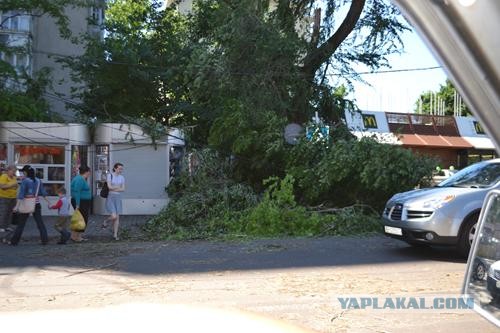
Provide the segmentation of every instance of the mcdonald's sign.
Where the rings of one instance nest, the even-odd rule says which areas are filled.
[[[477,134],[485,134],[485,133],[480,123],[476,121],[472,122],[474,123],[474,128]]]
[[[363,124],[365,129],[374,128],[378,128],[376,119],[375,115],[370,115],[362,114]]]

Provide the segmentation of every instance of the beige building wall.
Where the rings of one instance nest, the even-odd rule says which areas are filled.
[[[15,67],[23,67],[32,77],[43,68],[49,68],[51,72],[51,89],[49,88],[45,96],[50,106],[50,112],[59,115],[65,120],[70,121],[74,119],[74,113],[65,102],[80,103],[71,99],[71,88],[76,86],[71,79],[70,69],[64,68],[56,59],[62,56],[78,56],[84,54],[84,47],[60,36],[59,29],[53,18],[48,15],[37,16],[23,15],[15,19],[17,23],[15,25],[11,24],[11,17],[17,17],[10,12],[0,15],[1,20],[8,20],[0,30],[0,42],[12,46],[27,46],[29,54],[23,56],[15,54],[6,59],[7,55],[1,55],[3,59],[9,62]],[[67,16],[69,28],[73,37],[80,37],[83,33],[91,32],[102,36],[103,32],[99,30],[98,24],[102,23],[103,17],[103,0],[95,0],[96,7],[74,8],[68,7],[65,12]],[[26,88],[22,82],[16,86],[10,83],[10,87],[22,91]],[[89,22],[89,17],[93,17],[95,21]]]
[[[45,15],[33,19],[33,42],[32,47],[33,63],[33,72],[35,73],[45,67],[51,68],[52,84],[53,91],[48,92],[46,98],[51,107],[51,111],[61,116],[66,120],[71,120],[73,117],[73,112],[66,105],[65,101],[72,101],[71,97],[71,89],[75,84],[70,77],[70,70],[62,68],[62,65],[56,62],[57,57],[62,56],[76,56],[84,54],[84,49],[81,45],[73,44],[70,39],[65,39],[60,36],[59,29],[51,17]],[[90,8],[69,8],[65,11],[69,21],[69,28],[74,36],[79,36],[84,33],[89,29],[88,19],[90,12]],[[62,97],[58,97],[59,93]]]

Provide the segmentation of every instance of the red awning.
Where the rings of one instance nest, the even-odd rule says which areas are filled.
[[[407,134],[399,134],[399,139],[404,146],[419,146],[438,147],[455,148],[459,149],[470,148],[474,147],[467,141],[461,137],[453,136],[429,135]]]

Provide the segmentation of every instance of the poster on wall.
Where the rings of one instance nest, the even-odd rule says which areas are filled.
[[[95,168],[95,177],[97,189],[100,189],[106,180],[107,175],[109,168],[109,145],[96,145]]]

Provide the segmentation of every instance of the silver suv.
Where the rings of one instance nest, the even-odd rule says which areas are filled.
[[[394,195],[386,204],[383,214],[384,232],[388,236],[403,240],[412,245],[455,245],[464,256],[468,254],[476,230],[476,226],[482,204],[487,193],[492,189],[500,189],[500,158],[477,163],[461,170],[435,187],[415,190]]]

